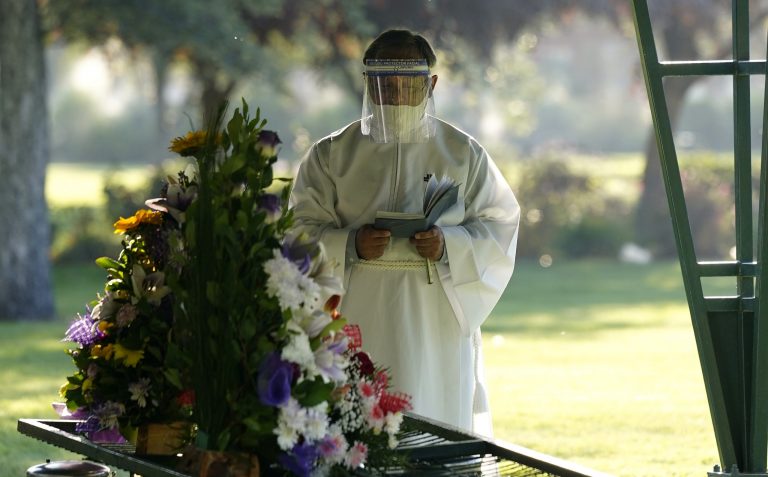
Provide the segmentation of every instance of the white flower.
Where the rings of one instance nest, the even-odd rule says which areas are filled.
[[[150,379],[146,378],[141,378],[138,382],[132,383],[129,385],[128,389],[131,394],[131,400],[137,401],[139,407],[146,407],[147,402],[146,400],[151,383]]]
[[[318,374],[315,358],[310,346],[309,338],[299,326],[290,321],[287,326],[288,330],[294,332],[291,336],[287,345],[282,349],[281,356],[282,360],[298,364],[304,371],[308,379],[313,377]]]
[[[107,401],[102,405],[93,410],[96,415],[100,424],[100,429],[114,429],[119,425],[118,418],[125,413],[125,406],[121,403],[111,401]]]
[[[306,425],[303,433],[306,439],[310,441],[315,441],[321,439],[327,435],[329,421],[327,412],[328,402],[323,402],[315,406],[306,410]]]
[[[304,298],[298,286],[299,278],[303,276],[296,266],[290,261],[286,259],[281,255],[279,249],[274,250],[274,258],[265,262],[263,266],[265,271],[268,275],[267,284],[267,292],[269,296],[277,297],[281,307],[283,310],[299,308]]]
[[[307,425],[307,410],[300,406],[297,400],[290,398],[286,404],[280,407],[280,412],[278,418],[278,426],[273,431],[278,437],[278,444],[281,449],[286,450],[290,450],[298,441],[299,435],[303,433]]]
[[[264,270],[269,276],[267,282],[267,292],[269,296],[277,297],[282,309],[296,311],[303,307],[311,311],[325,303],[320,303],[320,296],[321,288],[311,277],[305,276],[293,262],[282,256],[280,250],[274,249],[274,257],[264,263]]]
[[[403,412],[397,412],[395,413],[390,413],[386,414],[385,419],[385,430],[388,434],[393,435],[400,431],[399,430],[403,420]]]
[[[274,432],[277,436],[277,441],[278,445],[281,449],[286,451],[292,449],[298,440],[298,434],[296,430],[288,426],[284,421],[280,420],[277,428],[275,428]]]
[[[332,319],[329,314],[317,309],[311,311],[303,309],[303,308],[293,314],[292,318],[306,333],[311,338],[316,338],[326,326],[332,322]]]

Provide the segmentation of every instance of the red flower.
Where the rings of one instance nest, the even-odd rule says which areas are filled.
[[[188,389],[181,392],[177,398],[178,404],[183,407],[192,407],[195,402],[195,393],[193,389]]]
[[[371,376],[375,372],[375,368],[372,361],[367,353],[361,351],[353,355],[353,359],[356,363],[359,370],[365,376]]]

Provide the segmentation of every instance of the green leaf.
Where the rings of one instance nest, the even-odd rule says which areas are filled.
[[[328,383],[324,383],[321,378],[316,378],[313,382],[306,381],[296,387],[297,394],[302,394],[304,395],[297,400],[305,407],[312,407],[330,399],[333,390],[335,386],[332,382]]]
[[[221,286],[216,282],[210,281],[206,283],[206,296],[209,301],[214,305],[220,305]]]
[[[102,268],[109,270],[110,269],[114,269],[119,270],[123,268],[120,262],[108,257],[100,257],[95,260],[95,263]]]
[[[320,344],[323,338],[327,336],[332,332],[340,331],[347,323],[345,319],[339,318],[326,325],[317,337],[314,338],[310,343],[313,350],[317,348]]]
[[[167,380],[178,389],[182,389],[182,385],[179,371],[176,369],[165,369],[164,374]]]

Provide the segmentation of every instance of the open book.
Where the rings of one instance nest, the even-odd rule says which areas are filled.
[[[438,180],[431,175],[426,185],[423,206],[423,213],[412,213],[377,211],[374,226],[378,229],[386,229],[391,231],[393,237],[412,237],[415,233],[427,230],[433,226],[440,216],[457,202],[459,186],[452,178],[445,176]]]

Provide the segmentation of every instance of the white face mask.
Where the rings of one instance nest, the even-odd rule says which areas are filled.
[[[366,64],[361,121],[361,134],[370,136],[371,140],[377,143],[424,143],[436,135],[436,126],[434,102],[432,96],[430,71],[426,59],[367,59]]]
[[[421,103],[417,105],[391,105],[387,104],[375,105],[372,109],[371,134],[377,142],[423,142],[423,129],[425,125],[425,111],[428,98],[425,96]]]

